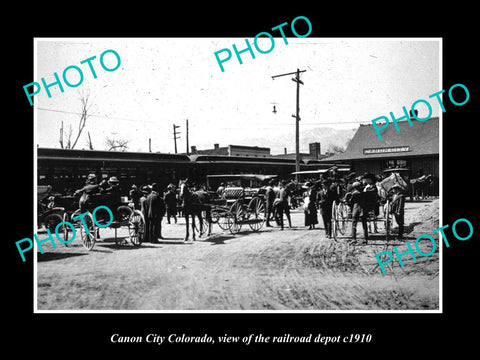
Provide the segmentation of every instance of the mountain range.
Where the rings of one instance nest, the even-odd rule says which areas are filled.
[[[357,128],[351,129],[336,129],[329,127],[318,127],[300,131],[300,153],[309,153],[309,144],[315,142],[319,142],[321,147],[321,154],[325,154],[325,152],[335,146],[345,149],[357,130]],[[234,145],[247,145],[254,146],[269,147],[272,155],[283,154],[285,151],[285,147],[287,153],[295,153],[295,133],[284,132],[274,137],[264,137],[260,138],[250,137],[247,139],[238,139],[238,144]]]

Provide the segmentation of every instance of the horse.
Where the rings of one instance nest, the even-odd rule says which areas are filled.
[[[211,235],[211,208],[208,204],[209,200],[209,196],[207,192],[201,190],[192,192],[188,187],[185,181],[180,182],[180,198],[183,202],[181,207],[186,221],[186,230],[185,241],[189,241],[189,217],[191,217],[192,223],[192,237],[195,242],[195,216],[198,217],[200,225],[200,233],[203,233],[203,222],[202,211],[206,211],[206,218],[208,225],[208,231],[207,236]]]
[[[387,211],[386,206],[387,199],[389,198],[389,193],[391,189],[394,185],[400,185],[404,191],[408,186],[404,179],[396,172],[392,172],[390,176],[387,177],[381,181],[376,183],[377,192],[381,200],[380,202],[383,204],[383,212],[385,216]]]
[[[388,194],[393,185],[397,184],[401,186],[404,190],[406,190],[408,185],[405,181],[398,173],[392,172],[390,176],[387,177],[380,182],[377,182],[376,184],[379,196],[384,200],[386,200],[388,196]]]
[[[283,231],[283,214],[285,213],[288,221],[289,227],[291,227],[290,206],[287,202],[287,198],[292,199],[292,192],[297,189],[297,184],[292,181],[284,185],[284,190],[286,193],[286,198],[283,199],[283,202],[280,197],[281,188],[278,188],[278,192],[275,199],[273,203],[273,216],[276,221],[277,225],[281,226]]]
[[[412,184],[413,188],[413,195],[415,199],[424,199],[429,197],[430,193],[431,187],[434,181],[432,173],[427,175],[423,175],[418,178],[414,179],[411,179],[410,182]]]
[[[289,192],[290,202],[291,208],[294,209],[300,206],[304,195],[305,190],[306,189],[302,187],[302,184],[295,181],[290,181],[289,183],[285,185]]]

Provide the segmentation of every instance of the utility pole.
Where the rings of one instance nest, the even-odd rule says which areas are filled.
[[[296,118],[296,128],[295,139],[296,143],[295,147],[296,151],[295,161],[295,170],[296,172],[300,171],[300,166],[299,143],[299,124],[300,118],[299,113],[300,109],[299,104],[300,84],[304,84],[300,79],[300,73],[306,72],[306,70],[299,70],[298,67],[296,72],[287,73],[273,76],[272,77],[273,81],[277,77],[295,74],[295,77],[291,80],[297,83],[296,96],[296,115],[292,115],[292,117]],[[296,179],[298,180],[298,175],[296,175]]]
[[[176,129],[180,127],[181,126],[178,126],[174,124],[173,125],[173,134],[175,150],[175,154],[177,154],[177,139],[181,138],[176,136],[178,135],[179,134],[181,133],[176,131]]]
[[[188,119],[186,119],[186,154],[189,155],[189,126]]]

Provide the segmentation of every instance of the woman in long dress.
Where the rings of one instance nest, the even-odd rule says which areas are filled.
[[[305,192],[304,206],[305,222],[305,226],[309,226],[309,230],[315,228],[315,225],[318,224],[317,207],[316,203],[317,197],[317,191],[315,186],[313,183],[307,182],[304,186],[309,189]]]

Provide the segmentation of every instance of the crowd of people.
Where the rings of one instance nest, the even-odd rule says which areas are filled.
[[[283,217],[285,213],[290,228],[291,226],[290,209],[295,193],[300,193],[303,198],[304,224],[311,231],[319,222],[318,213],[321,217],[324,225],[326,238],[332,238],[332,208],[335,201],[344,200],[348,207],[351,218],[351,231],[350,235],[353,243],[366,244],[369,238],[367,221],[369,214],[379,215],[379,210],[386,200],[381,198],[378,193],[377,184],[384,178],[367,173],[362,176],[357,176],[353,173],[344,178],[340,178],[334,171],[320,180],[306,181],[299,192],[294,182],[280,182],[270,181],[266,189],[266,227],[272,226],[270,221],[275,220],[280,229],[284,229]],[[392,187],[391,204],[391,212],[398,226],[398,239],[403,239],[404,229],[404,215],[405,199],[403,186],[396,184]],[[359,221],[362,225],[363,239],[357,242],[357,225]]]
[[[156,182],[149,185],[143,185],[140,190],[134,183],[128,193],[134,208],[140,210],[144,216],[145,222],[145,233],[143,242],[147,242],[158,243],[160,239],[163,239],[162,232],[162,220],[166,214],[169,225],[172,219],[177,224],[177,195],[173,184],[168,185],[167,190],[163,193]],[[113,176],[108,179],[102,179],[98,184],[96,174],[88,174],[86,181],[85,186],[73,192],[75,196],[80,196],[78,203],[80,212],[84,212],[92,208],[94,195],[102,195],[102,202],[114,206],[121,203],[121,196],[125,194],[120,187],[120,183],[117,177]]]
[[[382,200],[378,195],[376,183],[382,179],[370,174],[356,177],[352,174],[344,178],[340,178],[334,170],[319,180],[306,181],[301,187],[294,181],[281,181],[271,180],[264,189],[266,226],[271,228],[273,220],[282,231],[285,227],[284,220],[285,216],[290,229],[292,225],[290,211],[294,200],[300,195],[303,199],[304,224],[310,231],[319,224],[318,213],[321,217],[324,225],[325,234],[328,239],[332,236],[332,209],[334,202],[343,199],[351,212],[351,231],[350,235],[353,241],[357,242],[357,223],[361,223],[363,231],[363,239],[357,243],[361,244],[368,242],[368,232],[367,219],[369,212],[378,215]],[[128,193],[129,197],[135,209],[139,209],[143,213],[146,227],[143,242],[158,243],[162,238],[162,222],[165,215],[168,224],[177,223],[177,218],[180,201],[179,195],[174,184],[169,184],[163,192],[155,182],[150,185],[145,185],[138,189],[137,185],[132,185]],[[80,195],[79,204],[80,211],[85,211],[90,204],[90,197],[94,194],[107,194],[111,196],[120,198],[121,193],[118,179],[114,176],[97,183],[96,174],[89,174],[85,186],[74,193]],[[402,239],[404,230],[404,213],[405,199],[402,186],[396,185],[392,187],[391,211],[398,226],[398,238]],[[215,192],[218,197],[222,197],[227,187],[222,183]]]

